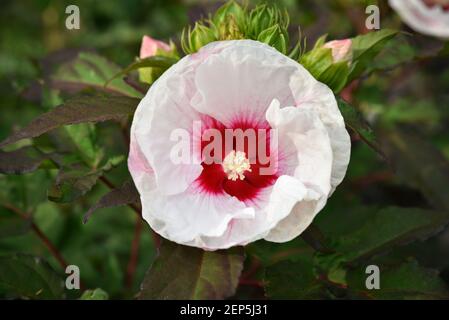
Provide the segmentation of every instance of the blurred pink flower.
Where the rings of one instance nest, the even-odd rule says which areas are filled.
[[[416,31],[423,34],[441,38],[449,39],[449,0],[389,0],[390,5],[400,16],[403,21],[410,27]]]

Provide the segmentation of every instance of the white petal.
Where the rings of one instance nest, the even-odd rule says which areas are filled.
[[[317,109],[306,107],[288,107],[280,108],[279,104],[275,102],[270,105],[266,117],[272,128],[278,129],[279,141],[283,144],[280,149],[295,150],[287,157],[289,172],[293,179],[300,181],[306,188],[301,200],[296,203],[287,217],[281,220],[264,239],[277,242],[289,241],[300,234],[311,222],[324,205],[331,189],[331,176],[333,152],[327,130],[322,122]]]
[[[300,202],[306,194],[307,191],[305,187],[300,181],[289,176],[280,176],[273,186],[264,191],[267,193],[266,203],[262,204],[260,208],[256,208],[254,216],[250,218],[232,219],[228,225],[225,233],[219,237],[210,237],[204,236],[189,245],[199,246],[205,249],[212,250],[223,248],[227,248],[238,245],[245,245],[249,243],[263,238],[283,219],[289,215],[296,203]]]
[[[344,178],[350,160],[351,144],[350,137],[346,129],[343,117],[340,112],[335,98],[331,90],[325,85],[315,80],[310,80],[303,71],[295,73],[291,80],[290,85],[295,96],[296,105],[300,108],[308,108],[317,110],[320,118],[328,132],[331,144],[333,155],[331,188],[331,194]]]
[[[331,139],[331,146],[333,154],[332,173],[331,180],[331,184],[332,188],[330,194],[330,195],[334,192],[336,187],[341,183],[346,174],[346,173],[350,159],[351,149],[351,142],[350,137],[345,127],[340,125],[334,124],[329,124],[325,126],[327,127],[328,134]]]
[[[235,198],[225,194],[220,195],[212,194],[206,194],[194,186],[182,193],[168,196],[160,193],[157,189],[148,193],[142,194],[143,217],[152,227],[157,232],[166,238],[179,243],[186,244],[193,241],[197,241],[201,236],[210,236],[208,237],[220,236],[225,232],[229,222],[233,219],[253,219],[255,214],[253,208],[246,206]],[[161,221],[155,224],[154,221]]]
[[[176,64],[176,68],[172,68],[162,75],[153,85],[145,97],[140,103],[135,113],[130,135],[135,139],[154,172],[158,187],[163,194],[174,194],[185,191],[188,187],[200,174],[202,170],[201,165],[197,162],[174,164],[170,157],[170,152],[178,142],[169,140],[174,129],[183,129],[192,134],[194,121],[200,121],[201,115],[192,108],[188,102],[189,90],[191,90],[187,70],[190,63],[188,59],[184,59]],[[191,150],[191,157],[200,157]]]
[[[319,194],[313,194],[308,196],[302,201],[297,203],[290,214],[284,219],[277,224],[276,228],[273,228],[265,238],[265,240],[275,242],[286,242],[295,238],[303,232],[312,222],[317,213],[323,208],[326,202],[326,197],[320,197],[317,199],[313,199]]]
[[[279,104],[274,101],[270,106],[266,113],[266,118],[272,128],[277,130],[281,150],[289,150],[286,160],[289,164],[287,174],[291,175],[306,185],[311,185],[320,190],[322,194],[328,194],[331,189],[331,174],[333,154],[328,133],[320,118],[317,110],[312,108],[304,107],[288,107],[280,108]]]
[[[142,152],[139,145],[134,137],[131,138],[129,157],[128,158],[128,167],[133,179],[134,183],[136,187],[140,193],[147,192],[153,190],[156,186],[154,173],[148,162]]]
[[[431,7],[426,6],[423,0],[389,0],[390,5],[401,17],[404,22],[414,30],[423,34],[443,38],[449,38],[449,12],[443,10],[441,6],[436,5]]]
[[[198,90],[192,101],[192,105],[195,109],[220,121],[227,126],[231,126],[238,116],[239,120],[245,119],[257,123],[264,120],[264,114],[271,101],[275,98],[286,104],[291,104],[292,98],[290,88],[286,85],[298,65],[268,45],[257,42],[245,40],[229,42],[237,44],[223,48],[219,53],[209,55],[198,68],[195,77],[195,83]],[[208,47],[202,49],[207,51]]]

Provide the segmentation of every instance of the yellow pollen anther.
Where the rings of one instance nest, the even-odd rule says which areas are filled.
[[[236,152],[233,150],[225,157],[222,164],[224,171],[227,175],[228,179],[235,181],[238,179],[242,180],[245,178],[244,174],[245,170],[251,172],[250,163],[246,156],[245,152],[239,151]]]

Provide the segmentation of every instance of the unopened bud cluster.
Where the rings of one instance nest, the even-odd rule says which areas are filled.
[[[272,46],[282,53],[287,54],[289,40],[287,30],[289,23],[288,14],[279,9],[265,4],[259,5],[250,11],[247,7],[243,7],[234,1],[229,1],[215,12],[213,16],[208,19],[202,20],[196,23],[193,28],[189,27],[183,31],[181,44],[184,52],[188,54],[196,52],[202,47],[210,42],[222,40],[251,39],[266,43]]]

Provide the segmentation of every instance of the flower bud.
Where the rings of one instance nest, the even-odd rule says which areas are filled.
[[[350,39],[329,41],[325,43],[325,36],[319,39],[312,50],[304,54],[300,59],[300,63],[318,80],[328,85],[336,93],[343,89],[348,80],[352,59],[352,42]]]
[[[239,4],[232,0],[231,0],[219,8],[215,13],[212,19],[214,25],[218,26],[217,27],[227,23],[230,19],[234,20],[239,28],[243,28],[245,21],[245,9],[240,6]]]
[[[324,48],[328,48],[332,50],[332,57],[334,62],[348,61],[350,62],[352,58],[352,40],[350,39],[344,39],[342,40],[336,40],[330,41],[324,44],[323,46]]]
[[[261,32],[277,24],[283,29],[287,29],[289,23],[288,16],[282,14],[278,8],[274,7],[270,7],[266,4],[259,5],[250,12],[248,20],[247,28],[247,32],[249,37],[257,39]]]
[[[251,11],[248,24],[248,33],[256,38],[263,30],[268,29],[268,28],[273,25],[273,18],[267,6],[268,5],[262,5],[257,7]]]
[[[140,51],[140,59],[149,58],[147,57],[157,56],[178,57],[176,49],[173,43],[168,44],[164,42],[151,38],[150,36],[144,35],[142,41]],[[139,74],[139,81],[146,83],[151,84],[160,76],[162,72],[159,68],[149,68],[141,68],[138,70]]]
[[[286,54],[287,50],[288,37],[287,33],[283,31],[281,27],[278,25],[273,25],[273,26],[267,29],[266,29],[260,33],[257,39],[259,41],[268,44],[273,47],[275,48],[282,53]]]
[[[209,43],[218,40],[215,32],[212,28],[208,27],[201,23],[197,22],[193,30],[189,28],[187,32],[183,31],[182,38],[182,47],[185,52],[189,54],[198,51],[202,47]]]
[[[157,55],[158,51],[163,52],[170,52],[172,49],[169,44],[163,42],[152,38],[150,36],[144,35],[142,39],[142,41],[140,51],[140,57],[141,59]]]

